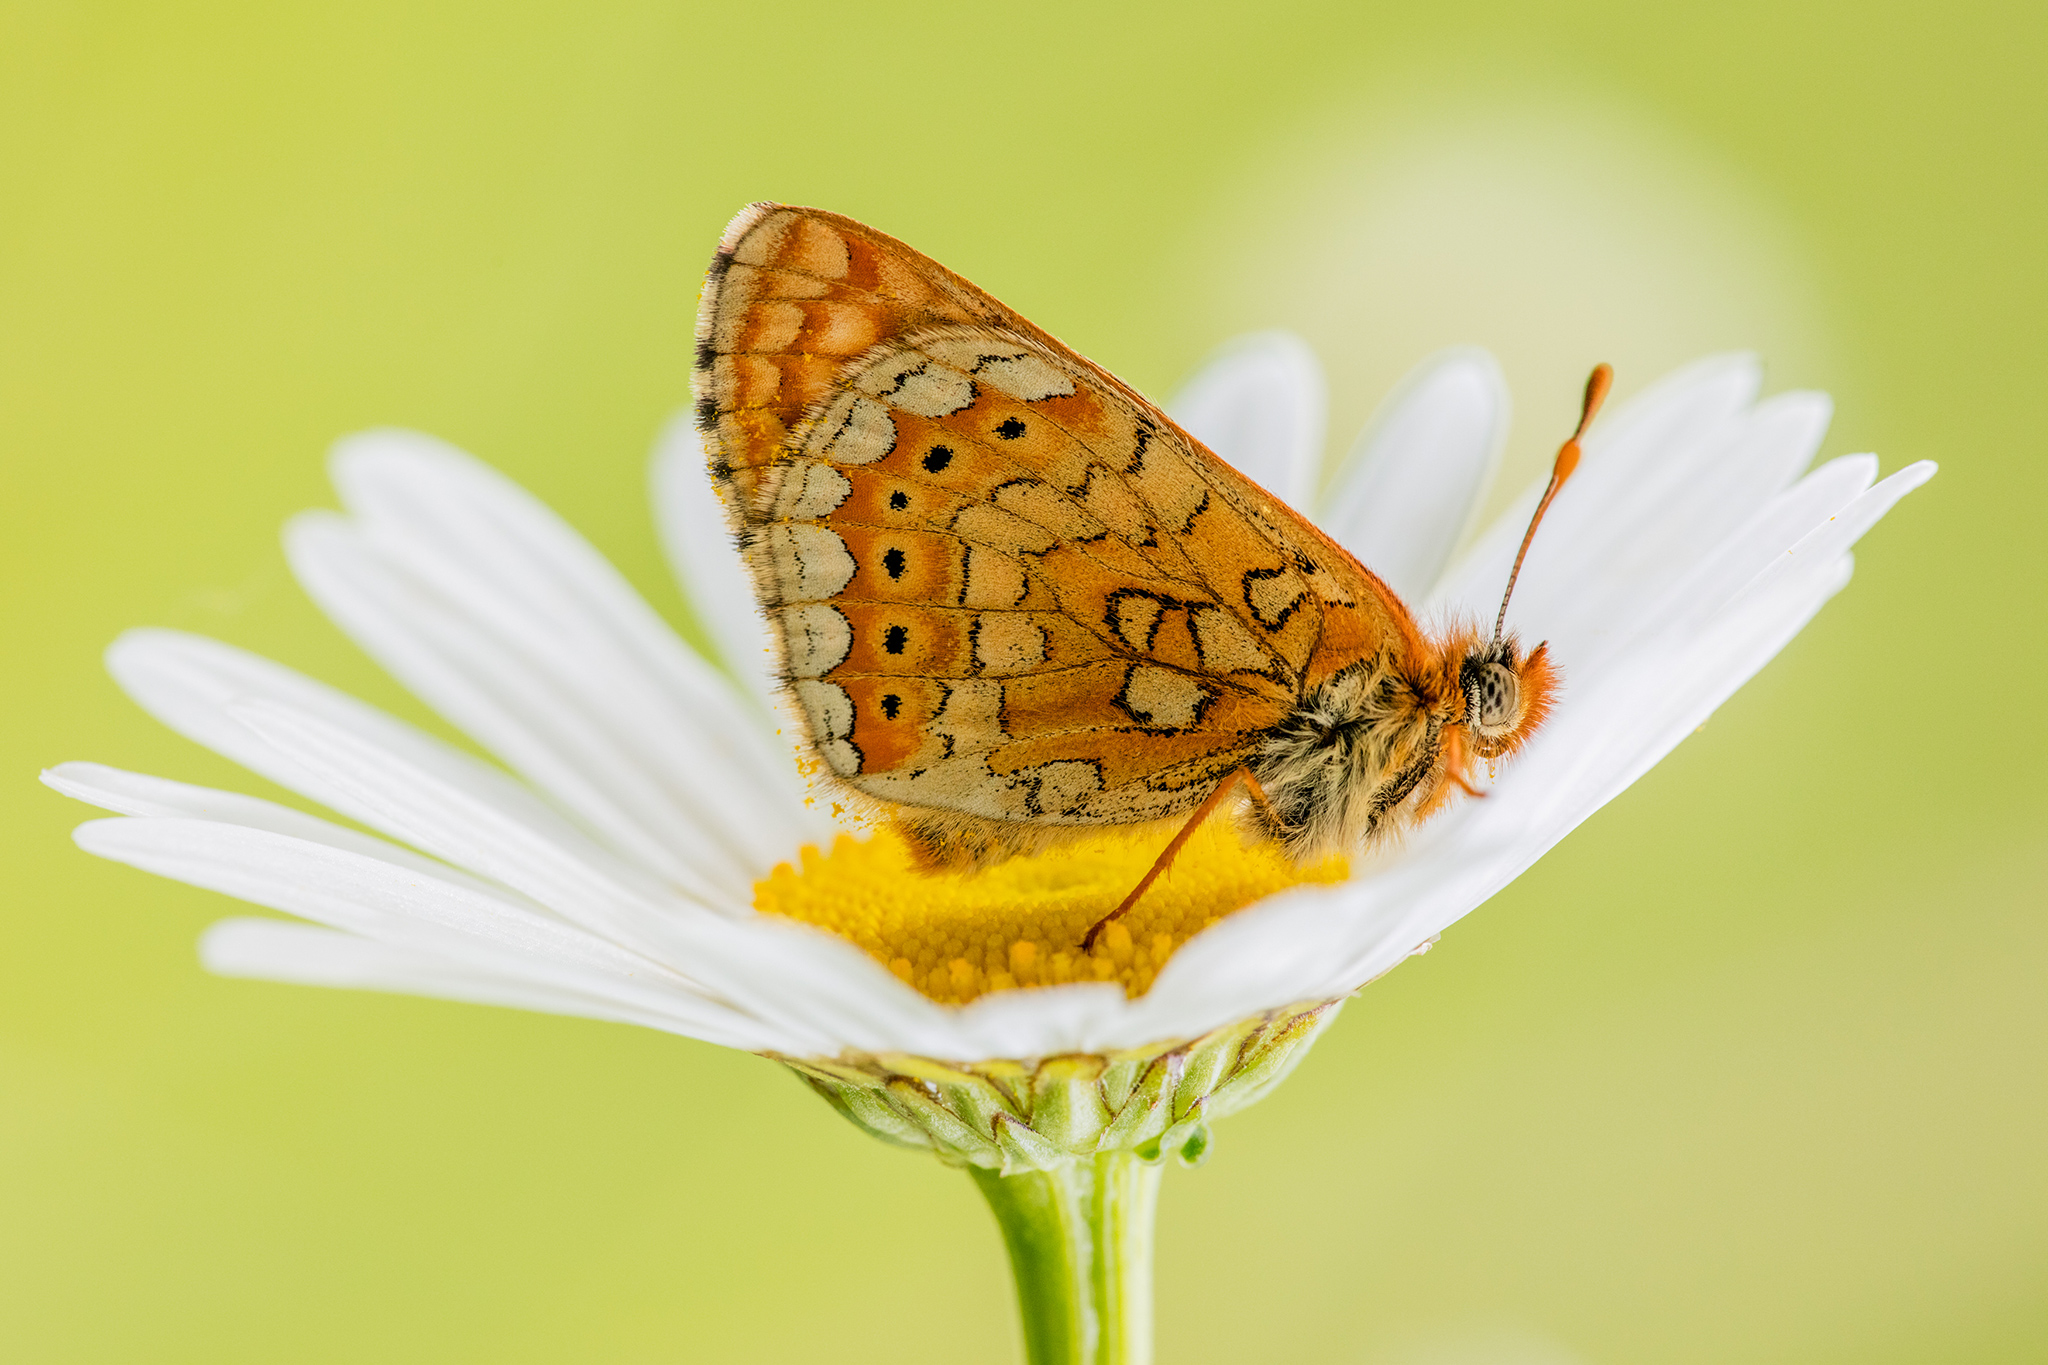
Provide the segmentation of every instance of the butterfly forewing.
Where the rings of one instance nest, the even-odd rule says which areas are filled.
[[[699,328],[699,417],[762,602],[784,646],[784,668],[819,753],[836,778],[880,801],[1006,824],[1134,823],[1187,811],[1248,757],[1333,659],[1354,660],[1400,629],[1358,565],[1282,504],[1230,470],[1133,391],[919,253],[840,216],[759,205],[735,219],[707,284]]]

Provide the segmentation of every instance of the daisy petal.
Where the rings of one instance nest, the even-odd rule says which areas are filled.
[[[240,826],[175,817],[118,817],[87,822],[74,831],[74,840],[88,853],[344,930],[445,949],[473,947],[475,939],[537,959],[597,970],[622,983],[636,976],[674,980],[654,963],[502,896],[492,895],[454,880],[423,876],[416,868],[322,843]]]
[[[1814,529],[1827,523],[1872,485],[1878,466],[1874,455],[1841,456],[1822,466],[1795,485],[1778,494],[1744,525],[1700,561],[1664,600],[1646,614],[1645,625],[1649,629],[1680,630],[1694,628],[1727,606],[1732,596]]]
[[[1599,418],[1587,435],[1581,468],[1548,514],[1554,521],[1541,540],[1547,552],[1569,538],[1557,532],[1568,522],[1574,530],[1610,524],[1612,507],[1633,495],[1642,484],[1642,467],[1669,459],[1670,453],[1724,440],[1752,403],[1762,378],[1754,357],[1740,354],[1707,358],[1667,376]],[[1434,589],[1434,601],[1475,609],[1494,605],[1546,479],[1538,478],[1482,535]],[[1532,555],[1528,572],[1535,573],[1539,564]]]
[[[712,484],[701,439],[692,414],[685,412],[672,419],[659,437],[650,472],[657,524],[669,561],[697,619],[716,643],[725,664],[761,704],[768,705],[778,692],[775,644],[767,623],[756,604],[753,586],[737,552],[726,514]]]
[[[738,760],[726,739],[745,740],[752,722],[737,718],[722,738],[668,705],[608,707],[590,693],[613,681],[590,676],[588,660],[534,652],[546,640],[492,629],[385,561],[345,519],[328,514],[309,514],[294,520],[286,543],[295,570],[311,595],[388,669],[622,853],[679,885],[707,878],[734,897],[803,836],[799,810],[775,789],[773,775],[788,773],[787,758]]]
[[[1932,478],[1938,468],[1935,462],[1923,460],[1896,472],[1860,495],[1837,515],[1792,546],[1782,559],[1766,568],[1736,596],[1733,607],[1752,597],[1769,593],[1779,581],[1797,575],[1806,565],[1831,563],[1857,541],[1903,497]]]
[[[1143,1002],[1128,1002],[1121,987],[1107,983],[1088,983],[990,993],[962,1008],[955,1019],[957,1038],[947,1056],[952,1060],[971,1061],[990,1056],[1049,1056],[1134,1045],[1170,1036],[1154,1032],[1137,1041],[1145,1023],[1133,1019],[1133,1007]],[[1026,1044],[1030,1050],[1022,1055],[1007,1050],[1013,1042]]]
[[[1324,501],[1319,523],[1405,600],[1418,600],[1438,580],[1451,554],[1468,530],[1497,468],[1508,425],[1510,404],[1505,382],[1494,359],[1481,349],[1458,348],[1435,355],[1412,371],[1381,406],[1358,439]]]
[[[336,449],[333,472],[363,545],[410,589],[408,600],[439,605],[462,618],[497,661],[512,665],[599,726],[627,764],[676,789],[669,795],[742,850],[785,845],[790,836],[815,833],[783,750],[724,678],[686,647],[590,546],[523,490],[460,451],[408,433],[380,433],[344,441]],[[709,761],[740,775],[738,789],[710,794],[673,780]],[[381,659],[405,680],[403,664],[424,668],[428,662],[409,652],[403,660]],[[473,718],[427,694],[452,722],[467,727]],[[534,735],[516,732],[499,737],[530,750]],[[384,622],[349,619],[342,624],[373,631]]]
[[[1548,639],[1576,676],[1597,666],[1702,554],[1720,543],[1805,467],[1824,432],[1830,408],[1819,395],[1787,394],[1751,410],[1757,372],[1747,357],[1693,366],[1621,407],[1610,429],[1594,426],[1579,473],[1554,502],[1517,583],[1509,624],[1525,639]],[[1489,624],[1540,493],[1539,480],[1496,522],[1439,586],[1430,603],[1434,610]]]
[[[1380,889],[1369,882],[1345,888],[1299,887],[1232,914],[1185,943],[1114,1032],[1098,1036],[1096,1046],[1130,1047],[1153,1039],[1195,1037],[1215,1027],[1271,1008],[1347,994],[1356,984],[1334,984],[1332,946],[1361,936],[1353,922],[1367,917],[1384,897]]]
[[[717,1004],[737,994],[754,1002],[747,1012],[784,1045],[831,1053],[848,1037],[879,1050],[908,1033],[928,1041],[948,1035],[942,1010],[908,991],[849,944],[785,923],[756,919],[722,930],[724,922],[686,911],[625,920],[632,953],[561,922],[522,892],[488,883],[385,842],[270,803],[80,763],[53,770],[51,786],[114,808],[135,808],[163,818],[88,822],[75,837],[87,851],[378,940],[470,960],[497,947],[518,953],[517,973],[536,980],[583,966],[627,963],[631,973]],[[391,819],[387,804],[405,805],[374,787],[418,781],[415,807],[451,802],[452,815],[402,809],[401,816],[430,825],[420,842],[453,841],[478,862],[531,882],[592,921],[619,915],[623,905],[604,905],[601,897],[630,895],[551,842],[557,831],[521,851],[516,827],[494,835],[489,823],[504,813],[475,810],[476,796],[401,767],[367,779],[343,761],[322,760],[342,775],[342,797]],[[312,736],[347,755],[355,737],[299,717],[295,748],[317,754]],[[284,708],[249,706],[264,729],[286,732]],[[392,757],[363,751],[356,767],[373,769]],[[779,998],[791,981],[807,983],[796,1000]],[[353,787],[360,778],[375,798],[362,802]],[[600,993],[612,990],[617,971],[609,971]]]
[[[1708,631],[1644,657],[1583,709],[1577,723],[1548,736],[1541,752],[1533,744],[1516,782],[1527,781],[1541,799],[1522,801],[1524,812],[1512,817],[1476,812],[1462,838],[1506,841],[1507,847],[1475,894],[1488,897],[1697,730],[1730,695],[1774,657],[1850,578],[1852,562],[1844,556],[1721,619]],[[1448,846],[1434,856],[1453,857]]]
[[[956,1032],[950,1011],[906,987],[851,943],[811,927],[769,916],[758,916],[745,921],[716,920],[691,926],[693,963],[723,998],[786,1033],[812,1038],[812,1052],[827,1056],[848,1046],[870,1052],[908,1051],[931,1056],[955,1055]]]
[[[123,635],[109,650],[109,667],[131,696],[171,728],[310,798],[397,839],[442,853],[414,836],[419,831],[346,779],[345,770],[320,761],[304,744],[292,752],[290,727],[251,725],[251,718],[272,714],[298,718],[298,725],[342,737],[359,754],[373,756],[365,766],[407,774],[420,786],[484,810],[555,846],[588,843],[561,815],[508,775],[366,704],[275,663],[215,641],[165,630],[138,630]],[[706,903],[746,904],[751,894],[745,881],[737,893],[723,894],[686,864],[679,868],[673,882]]]
[[[427,875],[468,882],[463,872],[388,842],[278,804],[239,793],[201,787],[88,762],[66,762],[45,771],[40,780],[66,796],[124,815],[151,817],[185,817],[235,825],[311,841],[410,867]],[[494,890],[481,882],[473,882],[472,888],[489,895]]]
[[[145,628],[125,632],[106,650],[107,669],[132,699],[167,727],[304,796],[374,825],[374,817],[351,808],[348,798],[283,755],[229,713],[231,705],[259,698],[270,699],[359,734],[369,743],[408,762],[543,818],[547,807],[507,775],[357,699],[267,659],[205,637],[163,629]]]
[[[1579,477],[1597,490],[1580,496],[1581,501],[1600,502],[1610,496],[1625,497],[1635,486],[1642,466],[1661,463],[1675,450],[1698,446],[1755,405],[1762,382],[1761,365],[1750,353],[1731,353],[1702,359],[1661,378],[1597,423],[1584,442],[1587,464]]]
[[[1468,806],[1457,837],[1434,843],[1375,881],[1369,896],[1346,914],[1344,947],[1332,946],[1333,981],[1368,980],[1387,970],[1491,897],[1699,727],[1722,702],[1772,658],[1848,579],[1848,564],[1831,566],[1831,576],[1774,598],[1767,609],[1738,614],[1708,637],[1656,660],[1644,660],[1601,699],[1588,699],[1580,714],[1585,724],[1548,730],[1516,762],[1512,798],[1506,780],[1495,789],[1496,799]],[[1534,790],[1539,799],[1523,799],[1520,793]]]
[[[445,777],[365,740],[360,734],[275,701],[237,704],[233,713],[279,752],[343,796],[351,808],[366,812],[375,826],[441,858],[509,886],[590,931],[643,952],[650,951],[639,926],[650,917],[691,913],[700,907],[724,907],[733,913],[746,913],[745,902],[730,902],[700,880],[682,888],[693,900],[684,902],[670,889],[598,845],[545,809],[495,800],[496,793]]]
[[[1311,347],[1290,332],[1272,331],[1246,335],[1227,344],[1164,406],[1173,419],[1236,469],[1296,508],[1307,509],[1320,462],[1324,435],[1325,386],[1321,367]]]
[[[515,972],[481,970],[474,954],[454,957],[289,921],[241,918],[214,923],[200,938],[201,963],[218,975],[306,985],[381,991],[639,1025],[743,1050],[781,1050],[790,1041],[743,1015],[709,1001],[683,995],[627,1003],[610,990],[579,991],[560,981],[533,981]]]
[[[1561,815],[1553,817],[1570,828],[1625,790],[1688,736],[1697,731],[1732,694],[1771,661],[1853,577],[1853,557],[1845,552],[1826,562],[1809,562],[1799,579],[1789,579],[1722,614],[1715,626],[1696,638],[1672,672],[1668,705],[1633,727],[1617,728],[1603,773],[1560,798]]]
[[[1796,477],[1810,460],[1824,434],[1832,408],[1820,394],[1783,394],[1726,424],[1714,437],[1669,450],[1654,467],[1641,468],[1630,492],[1609,500],[1604,522],[1589,522],[1581,506],[1555,530],[1561,539],[1544,544],[1542,561],[1525,578],[1529,593],[1516,599],[1524,620],[1592,664],[1605,644],[1623,631],[1643,624],[1643,612],[1664,596],[1680,576],[1719,545]]]

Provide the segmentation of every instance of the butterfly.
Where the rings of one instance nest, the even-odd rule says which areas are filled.
[[[1561,449],[1489,636],[1463,626],[1432,636],[1381,579],[1299,513],[1234,470],[1132,388],[948,269],[874,228],[819,210],[761,202],[733,218],[706,275],[696,332],[695,409],[713,476],[781,655],[781,675],[822,769],[871,813],[894,822],[924,870],[976,869],[1106,827],[1184,821],[1151,870],[1087,940],[1131,907],[1199,823],[1242,787],[1248,830],[1303,863],[1357,850],[1427,817],[1470,784],[1471,764],[1513,754],[1544,720],[1559,682],[1547,649],[1504,633],[1508,597],[1541,517],[1577,464],[1580,440],[1612,381],[1604,365],[1589,379],[1578,429]]]

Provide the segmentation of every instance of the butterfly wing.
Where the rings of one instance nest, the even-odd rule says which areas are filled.
[[[1395,599],[1309,523],[1218,460],[1135,392],[936,263],[853,220],[809,210],[757,204],[733,221],[708,278],[699,319],[698,416],[764,610],[784,645],[784,671],[822,761],[840,781],[882,802],[1014,826],[1124,824],[1187,811],[1250,755],[1333,659],[1359,659],[1414,628]]]

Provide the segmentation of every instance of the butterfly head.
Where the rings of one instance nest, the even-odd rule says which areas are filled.
[[[1558,679],[1544,643],[1524,653],[1511,637],[1477,644],[1465,653],[1459,666],[1458,679],[1464,702],[1463,724],[1473,753],[1491,760],[1512,753],[1524,743],[1550,711]]]

